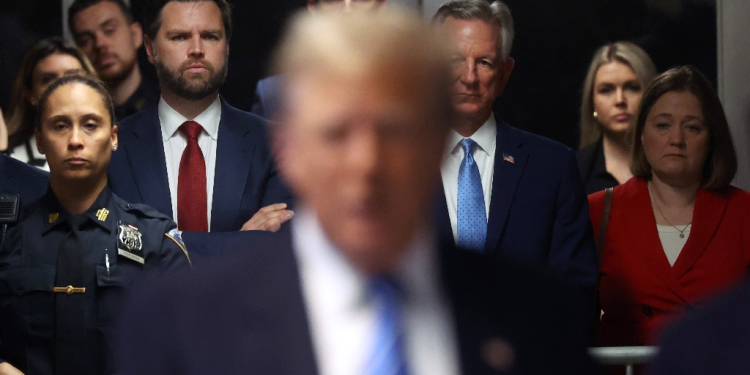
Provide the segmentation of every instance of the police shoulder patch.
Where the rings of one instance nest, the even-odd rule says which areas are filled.
[[[171,230],[167,233],[165,233],[165,236],[175,242],[180,248],[183,252],[187,258],[191,266],[192,266],[192,262],[191,261],[185,245],[181,237],[182,232],[175,228]]]

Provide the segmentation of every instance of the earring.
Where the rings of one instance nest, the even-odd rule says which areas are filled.
[[[593,117],[596,118],[598,117],[598,114],[595,110],[593,113]]]
[[[113,146],[112,150],[115,151],[117,150],[117,145],[113,145]]]

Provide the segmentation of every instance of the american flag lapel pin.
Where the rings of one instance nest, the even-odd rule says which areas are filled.
[[[511,156],[504,153],[503,156],[503,161],[508,162],[512,164],[514,164],[514,158]]]

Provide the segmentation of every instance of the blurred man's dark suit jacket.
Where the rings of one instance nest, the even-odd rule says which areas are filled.
[[[48,188],[49,182],[49,173],[15,159],[0,152],[0,194],[19,194],[23,205],[33,202],[45,194]]]
[[[496,117],[497,133],[492,194],[489,210],[487,234],[484,252],[486,256],[500,260],[507,258],[549,269],[577,283],[593,296],[594,287],[598,279],[598,264],[586,196],[573,151],[559,143],[509,126]],[[441,186],[436,204],[436,218],[442,242],[454,241],[444,190]]]
[[[697,310],[685,320],[667,329],[660,342],[661,350],[652,368],[652,375],[710,375],[714,374],[737,375],[750,373],[750,281],[746,281],[740,288],[716,301],[713,305],[701,310]]]
[[[270,153],[264,120],[254,115],[234,108],[221,99],[221,117],[217,142],[211,223],[210,228],[212,232],[236,231],[261,208],[271,204],[280,203],[291,204],[291,195],[281,182]],[[133,203],[145,203],[171,218],[173,214],[161,129],[158,113],[158,106],[152,106],[120,122],[118,134],[120,149],[113,153],[109,169],[109,183],[114,193],[126,201]]]
[[[120,346],[122,374],[236,374],[317,375],[316,361],[289,225],[285,225],[279,233],[245,232],[194,235],[192,246],[228,247],[232,249],[212,263],[195,264],[193,272],[179,277],[146,282],[123,314],[122,335]],[[585,350],[588,331],[575,302],[578,295],[559,282],[536,272],[519,268],[508,262],[496,264],[468,252],[447,248],[442,253],[440,270],[446,294],[449,298],[457,334],[460,363],[464,374],[592,374],[596,371]],[[512,366],[508,372],[494,371],[483,357],[493,339],[503,340],[512,346]]]

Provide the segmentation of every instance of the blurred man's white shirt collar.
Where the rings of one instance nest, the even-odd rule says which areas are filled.
[[[497,136],[497,125],[494,113],[491,113],[486,122],[473,134],[469,138],[475,141],[478,145],[473,155],[480,173],[485,204],[485,212],[488,219],[492,192]],[[448,211],[454,238],[457,239],[457,211],[458,179],[460,167],[464,157],[464,152],[459,143],[465,138],[453,129],[448,135],[441,169],[441,173]]]
[[[293,246],[298,264],[314,350],[321,375],[346,375],[362,373],[374,342],[377,315],[376,306],[367,297],[369,277],[354,267],[329,239],[312,211],[304,207],[297,210],[291,225],[293,237]],[[449,306],[441,288],[438,250],[432,234],[424,230],[414,238],[394,276],[400,282],[405,294],[403,313],[404,337],[407,350],[406,354],[410,373],[427,375],[456,374],[460,373],[455,329]]]

